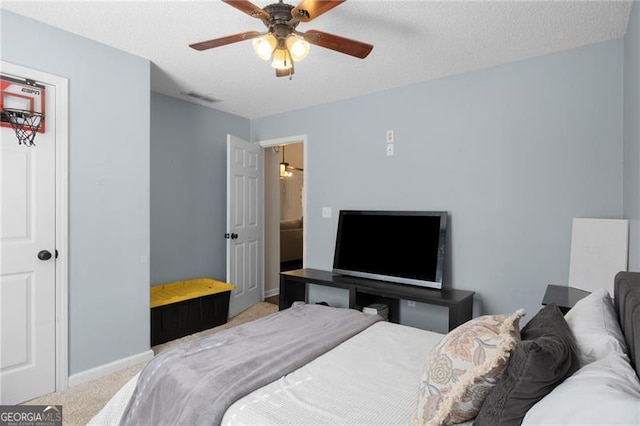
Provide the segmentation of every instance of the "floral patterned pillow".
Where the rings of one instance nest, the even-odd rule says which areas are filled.
[[[477,414],[488,393],[497,382],[505,369],[506,362],[515,343],[520,340],[519,320],[526,312],[521,309],[510,315],[488,315],[475,318],[449,332],[432,350],[423,370],[420,385],[418,406],[413,421],[415,425],[448,425],[472,420]]]

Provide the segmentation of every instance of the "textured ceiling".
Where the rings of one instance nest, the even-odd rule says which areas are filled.
[[[297,64],[293,79],[277,78],[269,63],[258,59],[249,40],[201,52],[189,48],[187,44],[252,30],[264,31],[262,23],[219,1],[64,2],[52,1],[30,2],[2,1],[2,8],[49,24],[148,59],[152,62],[152,91],[187,100],[182,93],[193,91],[222,100],[213,104],[195,102],[223,111],[249,118],[260,117],[387,89],[623,37],[627,27],[631,6],[630,1],[530,1],[495,2],[491,1],[367,1],[349,0],[308,23],[300,23],[298,30],[316,29],[375,45],[372,53],[363,60],[315,46],[305,60]],[[254,4],[263,7],[272,2],[255,0]]]

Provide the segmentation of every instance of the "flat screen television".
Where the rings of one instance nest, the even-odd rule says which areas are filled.
[[[385,211],[341,210],[339,214],[333,265],[333,273],[441,289],[443,276],[447,222],[447,212],[437,211]]]

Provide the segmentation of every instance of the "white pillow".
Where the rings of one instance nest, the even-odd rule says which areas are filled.
[[[574,306],[565,316],[567,322],[575,337],[578,348],[578,354],[581,366],[601,359],[612,353],[626,354],[627,350],[624,337],[618,321],[613,302],[607,290],[603,288],[595,291],[586,297],[578,301]]]
[[[630,364],[626,355],[612,354],[607,357],[593,362],[583,367],[557,387],[529,410],[523,419],[523,425],[583,425],[587,424],[602,425],[640,425],[640,382]]]

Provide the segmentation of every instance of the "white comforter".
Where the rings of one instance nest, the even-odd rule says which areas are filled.
[[[223,425],[260,424],[356,424],[379,425],[409,424],[416,405],[419,381],[423,366],[430,349],[440,341],[442,334],[386,322],[379,322],[303,367],[280,379],[249,394],[232,405],[224,415]],[[135,386],[135,377],[126,384],[89,424],[96,425],[116,425]]]
[[[444,335],[409,327],[380,321],[329,352],[290,374],[258,390],[239,400],[228,409],[222,423],[227,425],[284,424],[357,424],[376,425],[410,424],[417,402],[420,376],[430,349],[438,343]]]

